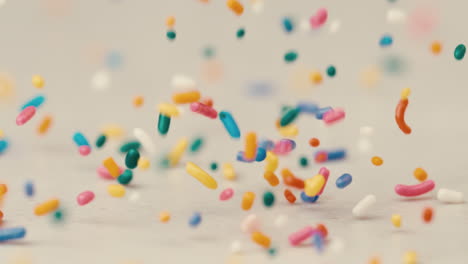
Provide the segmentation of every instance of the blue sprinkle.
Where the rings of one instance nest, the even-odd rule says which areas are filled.
[[[16,227],[14,228],[4,228],[0,229],[0,242],[17,239],[23,238],[26,234],[26,229],[22,227]]]
[[[301,198],[304,202],[309,203],[314,203],[318,200],[319,196],[318,195],[316,196],[311,197],[306,195],[305,192],[301,192]]]
[[[274,85],[265,81],[251,81],[247,86],[247,90],[248,94],[257,97],[265,97],[273,94],[275,91]]]
[[[0,139],[0,154],[4,153],[7,149],[8,149],[9,145],[8,141],[5,139]]]
[[[346,156],[346,150],[342,149],[338,149],[336,150],[328,151],[327,154],[327,160],[330,161],[344,159]]]
[[[106,65],[109,69],[114,70],[116,70],[122,67],[123,63],[123,57],[120,52],[116,51],[110,51],[106,56],[105,61],[106,59]]]
[[[197,212],[195,212],[191,217],[189,220],[189,225],[192,227],[196,227],[201,223],[202,217],[201,219],[201,214]]]
[[[26,195],[29,197],[33,197],[35,192],[35,190],[34,185],[32,181],[27,181],[24,186]]]
[[[267,150],[272,150],[274,147],[274,142],[270,140],[266,139],[261,139],[263,140],[260,140],[258,145],[260,149],[261,148]]]
[[[34,106],[36,108],[40,107],[44,102],[45,101],[45,97],[42,95],[37,95],[37,96],[31,99],[24,104],[21,108],[21,110],[23,110],[28,107],[30,106]]]
[[[333,107],[323,107],[325,108],[320,108],[316,111],[315,115],[316,113],[316,118],[320,120],[324,119],[323,118],[323,115],[327,112],[333,109],[331,108]]]
[[[316,247],[318,252],[321,253],[323,252],[323,240],[322,233],[320,232],[315,232],[313,236],[312,237],[312,241],[315,246]]]
[[[319,106],[317,104],[309,102],[301,102],[297,104],[297,108],[299,109],[301,113],[314,114],[319,110]]]
[[[294,29],[294,25],[292,19],[289,17],[284,17],[282,20],[283,29],[284,29],[286,33],[291,33]]]
[[[385,47],[392,45],[393,41],[393,39],[390,35],[386,34],[388,35],[383,35],[379,42],[380,46]]]
[[[73,135],[73,139],[75,143],[79,146],[90,146],[89,143],[85,137],[81,132],[77,132]]]
[[[244,154],[244,152],[243,151],[239,151],[236,158],[237,160],[238,161],[250,163],[254,161],[255,160],[249,160],[245,159]]]
[[[265,160],[266,156],[266,150],[262,148],[257,148],[256,158],[254,159],[258,162],[262,162],[261,161]]]
[[[348,186],[352,181],[352,175],[346,173],[337,178],[336,182],[336,186],[341,189],[342,189]]]

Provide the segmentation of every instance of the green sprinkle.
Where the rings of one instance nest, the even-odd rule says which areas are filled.
[[[97,139],[95,144],[97,148],[101,148],[106,142],[107,138],[104,134],[101,134]]]
[[[176,32],[172,30],[168,30],[170,31],[167,31],[166,35],[169,40],[174,40],[176,37]]]
[[[336,74],[336,68],[332,65],[330,65],[327,69],[327,75],[330,77],[334,77]]]
[[[170,161],[165,155],[159,162],[161,168],[164,169],[170,168]]]
[[[141,146],[140,142],[136,141],[129,141],[120,146],[120,151],[122,153],[126,153],[130,151],[131,149],[135,149],[138,150]]]
[[[161,135],[166,135],[168,131],[170,126],[171,118],[167,116],[160,114],[159,113],[158,124],[158,130]]]
[[[465,45],[461,44],[459,44],[456,48],[454,52],[454,57],[458,60],[462,60],[464,57],[466,52],[466,48]]]
[[[271,256],[275,256],[277,252],[278,251],[274,248],[269,248],[268,250],[268,254]]]
[[[197,137],[199,138],[195,138],[190,146],[190,152],[194,153],[200,150],[200,149],[203,145],[204,141],[202,137]]]
[[[284,113],[280,120],[280,126],[282,126],[283,127],[288,125],[294,121],[297,117],[300,112],[301,111],[297,108],[293,108],[291,109],[290,109]]]
[[[130,149],[127,153],[125,159],[125,163],[127,167],[127,168],[132,169],[136,168],[138,163],[139,157],[140,159],[140,154],[137,149]]]
[[[216,162],[212,162],[210,165],[210,167],[212,171],[216,171],[218,168],[218,164]]]
[[[55,222],[59,222],[63,221],[64,217],[64,211],[60,208],[56,210],[53,214],[53,218]]]
[[[267,207],[269,207],[273,206],[274,202],[275,202],[275,198],[273,193],[269,191],[268,191],[264,193],[263,198],[264,205]]]
[[[291,51],[287,52],[284,56],[284,60],[288,63],[294,62],[297,59],[298,55],[295,51]]]
[[[241,28],[237,30],[236,35],[238,39],[242,39],[245,35],[245,29],[243,28]]]
[[[304,156],[302,156],[299,161],[300,166],[303,167],[307,167],[308,165],[308,159]]]
[[[203,52],[203,56],[207,59],[209,59],[215,56],[216,52],[214,48],[210,46],[208,46],[204,48]]]
[[[127,169],[127,170],[124,171],[117,179],[120,184],[126,185],[130,183],[132,181],[133,177],[133,173],[132,171]]]

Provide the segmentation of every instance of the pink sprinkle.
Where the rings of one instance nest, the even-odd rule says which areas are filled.
[[[328,125],[330,125],[336,122],[345,118],[345,113],[343,109],[334,109],[327,112],[323,115],[323,121]]]
[[[29,106],[27,107],[21,111],[21,113],[17,116],[16,120],[16,124],[19,126],[20,126],[26,123],[34,116],[36,112],[36,108],[33,106]]]
[[[329,176],[330,172],[329,171],[326,167],[322,167],[319,171],[319,174],[323,176],[324,176],[325,180],[325,182],[323,186],[319,192],[318,195],[321,195],[323,192],[325,188],[328,181]]]
[[[288,238],[290,243],[292,246],[296,246],[300,244],[303,241],[307,239],[312,236],[315,231],[314,227],[308,226],[302,229],[291,234],[290,234]]]
[[[218,114],[216,110],[209,106],[203,104],[199,102],[194,102],[196,103],[192,103],[190,106],[191,111],[201,114],[212,119],[213,119],[217,118]]]
[[[224,190],[220,193],[219,199],[222,201],[225,201],[231,199],[234,193],[234,190],[232,188],[228,188]]]
[[[77,196],[77,203],[81,206],[83,206],[89,203],[94,199],[95,195],[92,191],[85,191],[81,193]]]
[[[397,184],[395,187],[395,191],[398,195],[403,196],[409,197],[418,196],[426,193],[429,192],[435,188],[435,184],[433,180],[428,180],[419,184],[413,185],[407,185]]]
[[[312,27],[312,28],[316,29],[321,27],[326,21],[328,17],[328,13],[327,9],[323,8],[319,8],[321,9],[317,10],[316,14],[310,18],[310,23]]]
[[[90,154],[91,150],[91,147],[86,145],[81,146],[79,148],[79,152],[82,156],[86,156]]]
[[[110,175],[109,171],[103,166],[101,165],[97,170],[98,175],[102,178],[108,180],[115,180],[115,178],[114,177]],[[120,174],[124,172],[123,168],[119,166]]]

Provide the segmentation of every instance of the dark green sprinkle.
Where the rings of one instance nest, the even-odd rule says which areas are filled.
[[[170,31],[167,31],[166,35],[169,40],[174,40],[176,37],[176,32],[172,30],[168,30]]]
[[[274,202],[275,202],[275,198],[273,193],[268,191],[264,193],[263,198],[264,205],[267,207],[269,207],[273,206]]]
[[[298,55],[295,51],[291,51],[287,52],[284,56],[284,60],[288,63],[293,62],[297,59]]]
[[[161,168],[166,169],[170,167],[170,161],[167,157],[163,157],[163,159],[162,157],[159,163]]]
[[[127,153],[125,159],[125,163],[127,167],[127,168],[132,169],[136,168],[138,164],[138,161],[140,157],[140,154],[137,149],[130,149]]]
[[[161,135],[166,135],[168,131],[170,126],[171,118],[162,114],[159,114],[158,123],[158,130]]]
[[[236,35],[238,39],[242,39],[245,35],[245,30],[244,28],[240,28],[236,33]]]
[[[327,69],[327,75],[330,77],[334,77],[336,74],[336,68],[334,66],[330,65]]]
[[[216,162],[212,162],[210,165],[210,167],[212,171],[216,171],[218,168],[218,164]]]
[[[121,153],[126,153],[132,149],[134,149],[138,150],[141,146],[140,142],[136,141],[128,141],[121,145],[120,150]]]
[[[466,48],[465,45],[461,44],[459,44],[456,48],[454,52],[454,57],[458,60],[462,60],[464,57],[466,52]]]
[[[58,209],[53,213],[53,217],[54,221],[59,222],[61,222],[62,221],[64,217],[64,213],[62,209],[58,208],[60,209]]]
[[[105,143],[107,139],[107,137],[103,134],[101,134],[97,139],[95,144],[97,148],[101,148]]]
[[[271,256],[275,256],[277,252],[278,251],[274,248],[269,248],[268,250],[268,254]]]
[[[126,185],[130,183],[133,178],[133,173],[132,171],[127,169],[127,170],[124,171],[117,179],[120,184]]]
[[[298,108],[294,108],[290,109],[284,113],[280,120],[280,126],[286,126],[293,122],[297,117],[300,111]]]
[[[281,108],[281,115],[283,115],[287,112],[294,108],[294,107],[286,105],[283,105]]]
[[[308,159],[304,156],[300,158],[299,163],[301,167],[307,167],[308,165]]]
[[[203,145],[204,141],[202,137],[198,137],[200,138],[195,138],[190,146],[190,152],[194,153],[200,150],[200,149]]]
[[[209,59],[215,56],[215,49],[213,47],[209,46],[208,46],[204,48],[203,52],[203,56],[208,59]]]

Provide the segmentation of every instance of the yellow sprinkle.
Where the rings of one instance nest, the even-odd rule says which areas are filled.
[[[0,129],[0,138],[4,137],[4,133],[3,130]]]
[[[227,0],[226,4],[235,14],[239,16],[242,15],[242,14],[244,10],[243,6],[239,1],[235,0]]]
[[[245,148],[244,157],[249,160],[255,159],[256,155],[257,147],[257,138],[255,133],[254,132],[250,132],[246,134],[245,141]]]
[[[216,180],[209,175],[209,174],[193,163],[191,162],[187,162],[186,166],[186,170],[188,174],[189,174],[195,178],[208,188],[212,189],[216,189],[217,188],[217,184]]]
[[[102,133],[106,135],[107,138],[119,138],[124,136],[125,135],[125,131],[121,126],[114,124],[108,124],[110,125],[105,125],[102,130]]]
[[[168,157],[170,164],[171,167],[176,166],[179,162],[181,158],[185,152],[187,147],[189,143],[188,139],[184,137],[185,138],[180,139],[176,145],[169,154]]]
[[[34,86],[35,87],[39,89],[43,88],[45,83],[43,77],[39,75],[33,75],[32,79],[32,83]]]
[[[38,127],[37,132],[40,135],[44,135],[49,129],[51,125],[52,121],[52,117],[49,115],[48,115],[44,117]]]
[[[294,124],[292,124],[287,126],[281,127],[279,127],[278,130],[281,136],[291,138],[293,138],[297,136],[299,132],[298,127]]]
[[[273,153],[269,151],[268,150],[266,157],[266,162],[265,171],[273,172],[277,169],[278,165],[278,156]]]
[[[176,22],[176,20],[174,16],[168,16],[166,19],[166,26],[169,28],[173,28]]]
[[[166,116],[173,117],[178,117],[180,114],[180,112],[177,106],[173,104],[166,103],[162,103],[158,105],[158,111],[162,114]]]
[[[360,75],[360,80],[361,84],[367,88],[371,88],[376,86],[379,82],[381,78],[381,71],[375,66],[369,66],[369,67],[363,70]]]
[[[38,216],[41,216],[50,213],[54,211],[59,207],[60,203],[58,199],[51,199],[49,200],[36,206],[34,210],[34,214]]]
[[[142,106],[144,103],[144,98],[141,96],[135,96],[133,99],[133,103],[134,107],[138,107],[137,108]]]
[[[164,223],[169,221],[171,217],[170,213],[167,211],[162,211],[159,215],[159,220]]]
[[[194,90],[192,91],[182,92],[173,94],[172,98],[174,103],[180,104],[184,104],[191,103],[199,101],[201,96],[199,91]]]
[[[112,184],[108,186],[107,190],[110,196],[111,195],[113,197],[119,198],[124,196],[126,191],[123,185],[117,184]]]
[[[311,196],[310,197],[318,195],[318,194],[324,185],[325,184],[325,180],[324,176],[318,174],[313,177],[305,180],[304,183],[305,185],[304,190],[307,196]]]
[[[138,168],[142,170],[146,170],[150,168],[150,162],[147,158],[143,157],[140,157],[139,161],[138,159],[138,165],[137,163]]]
[[[403,257],[403,263],[406,264],[417,264],[417,255],[415,251],[406,251]]]
[[[411,92],[411,89],[409,88],[404,88],[401,93],[401,99],[403,100],[408,98]]]
[[[236,175],[233,167],[231,163],[224,163],[223,166],[223,174],[225,179],[230,180],[232,181],[236,179]]]
[[[107,169],[109,173],[112,177],[117,178],[119,175],[120,177],[120,169],[112,157],[109,157],[103,161],[103,166]]]
[[[379,257],[372,257],[369,262],[369,264],[380,264],[381,262]]]
[[[399,228],[401,225],[401,216],[398,214],[393,214],[391,218],[392,223],[395,227]]]
[[[314,84],[320,84],[322,82],[323,78],[320,72],[316,71],[313,71],[310,75],[309,77],[311,82]]]

